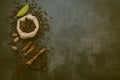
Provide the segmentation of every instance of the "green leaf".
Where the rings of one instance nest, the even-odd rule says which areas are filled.
[[[16,17],[20,17],[25,15],[28,11],[29,9],[29,5],[28,4],[26,5],[21,9],[20,10],[17,14]]]

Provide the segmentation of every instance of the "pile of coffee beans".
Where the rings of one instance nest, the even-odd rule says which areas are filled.
[[[20,21],[20,29],[24,32],[28,33],[34,31],[35,27],[35,25],[33,21],[29,20],[28,21],[27,17],[25,21]]]

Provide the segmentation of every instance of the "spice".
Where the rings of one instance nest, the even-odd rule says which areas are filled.
[[[44,14],[47,15],[49,14],[45,11]]]
[[[24,56],[26,56],[35,49],[35,44],[33,44],[30,48],[30,50],[29,48],[27,52],[25,52]]]
[[[32,0],[32,2],[35,2],[35,0]]]
[[[50,19],[53,19],[53,17],[50,17]]]
[[[28,20],[27,17],[25,21],[20,21],[20,28],[23,32],[27,32],[28,33],[34,31],[35,27],[36,29],[34,22],[30,20]]]
[[[20,17],[25,15],[28,11],[29,9],[29,5],[26,5],[21,9],[20,10],[17,14],[16,17]]]
[[[17,37],[14,39],[14,43],[17,43],[19,41],[19,37]]]
[[[34,42],[30,41],[23,47],[22,51],[24,51],[25,52],[33,43]]]
[[[18,48],[15,46],[10,47],[12,48],[12,50],[16,51]]]
[[[33,60],[36,60],[39,55],[43,53],[46,49],[44,48],[38,52],[34,57],[25,63],[25,64],[29,66],[30,65],[35,61]]]

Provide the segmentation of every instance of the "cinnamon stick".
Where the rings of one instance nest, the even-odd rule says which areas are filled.
[[[34,61],[35,60],[36,60],[39,55],[43,53],[46,49],[44,48],[38,52],[34,57],[25,63],[27,65],[31,65]]]
[[[23,55],[26,56],[35,49],[35,44],[34,44],[29,48],[31,49],[28,49],[26,53]]]
[[[30,41],[23,47],[22,51],[24,51],[24,52],[31,46],[33,42],[31,41]]]

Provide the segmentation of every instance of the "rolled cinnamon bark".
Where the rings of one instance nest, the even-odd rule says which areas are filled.
[[[33,60],[36,60],[39,55],[43,53],[46,49],[44,48],[38,52],[34,57],[25,63],[25,64],[29,66],[30,65],[35,61]]]
[[[25,52],[24,56],[26,56],[35,49],[35,44],[34,44],[30,47],[31,48],[26,51],[28,52]]]
[[[24,52],[28,50],[28,49],[33,43],[34,42],[30,41],[23,47],[22,51],[24,51]]]

